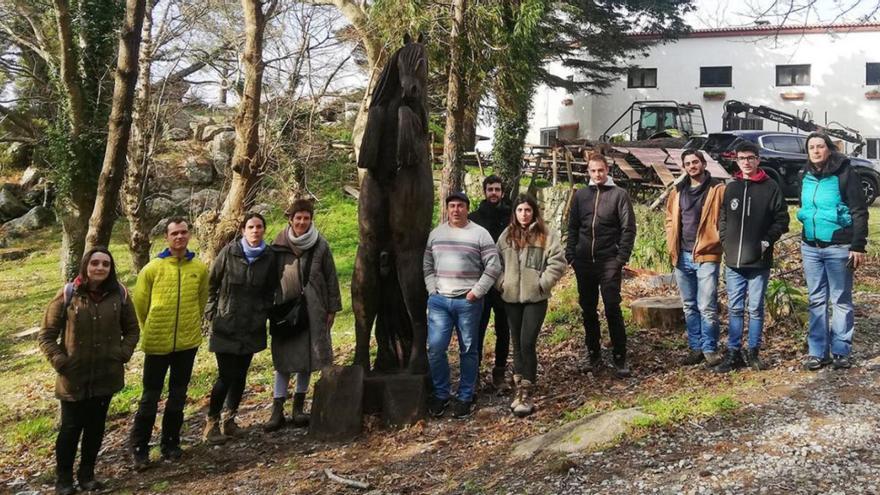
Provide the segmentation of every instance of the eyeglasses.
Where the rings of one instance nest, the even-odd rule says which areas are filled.
[[[759,160],[759,156],[750,155],[752,156],[738,156],[735,160],[742,162],[755,162]]]

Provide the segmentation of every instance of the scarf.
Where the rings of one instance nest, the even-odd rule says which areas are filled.
[[[248,264],[252,264],[266,249],[266,245],[264,241],[261,241],[259,245],[255,247],[250,246],[247,241],[243,238],[240,239],[240,244],[243,250],[244,255],[248,263]]]
[[[292,227],[286,226],[287,236],[293,248],[302,252],[304,252],[312,248],[317,242],[319,233],[314,224],[311,224],[308,231],[301,236],[297,237],[294,232]]]

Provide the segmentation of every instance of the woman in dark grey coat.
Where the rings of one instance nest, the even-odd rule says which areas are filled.
[[[222,249],[213,263],[209,281],[209,297],[206,309],[206,318],[211,321],[211,334],[208,349],[215,354],[218,366],[218,377],[212,388],[204,439],[210,443],[220,443],[239,432],[234,420],[244,391],[247,373],[254,354],[266,348],[267,342],[266,323],[277,283],[275,254],[264,241],[265,220],[259,213],[247,213],[241,225],[241,238],[233,241]],[[226,410],[221,429],[220,416],[225,400]]]
[[[290,223],[276,238],[272,246],[277,259],[279,285],[275,297],[275,309],[269,325],[272,335],[271,350],[275,370],[272,417],[264,426],[267,431],[279,430],[285,423],[283,408],[291,375],[296,372],[296,384],[292,412],[292,419],[296,427],[307,426],[309,418],[303,411],[311,373],[332,364],[333,358],[330,332],[337,312],[342,309],[338,277],[329,244],[313,224],[314,207],[310,201],[301,199],[295,201],[286,211]],[[293,308],[298,308],[298,316],[288,316]],[[287,321],[296,319],[296,323],[292,325]]]

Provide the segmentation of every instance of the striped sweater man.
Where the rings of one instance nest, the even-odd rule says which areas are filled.
[[[454,298],[462,296],[472,291],[479,299],[486,295],[503,270],[496,246],[487,230],[473,222],[469,222],[463,227],[455,227],[447,223],[443,223],[432,231],[429,237],[424,256],[423,267],[426,287],[429,294],[437,293],[446,297]]]

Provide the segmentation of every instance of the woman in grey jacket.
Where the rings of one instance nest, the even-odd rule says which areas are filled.
[[[537,373],[536,341],[547,310],[547,304],[552,288],[562,276],[566,266],[564,252],[557,236],[548,230],[541,217],[537,202],[531,195],[520,195],[515,202],[510,224],[500,236],[497,245],[505,269],[496,284],[505,304],[513,345],[515,397],[510,407],[516,416],[523,417],[530,415],[534,409],[531,392]]]

